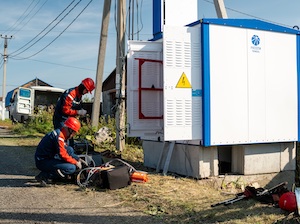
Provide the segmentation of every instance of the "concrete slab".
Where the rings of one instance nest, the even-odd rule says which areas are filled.
[[[258,174],[279,172],[285,170],[295,170],[296,165],[296,144],[293,142],[287,142],[285,143],[275,143],[263,144],[241,145],[236,145],[232,147],[232,172],[242,174],[248,175],[253,174]]]
[[[247,175],[220,175],[217,177],[211,177],[204,179],[199,180],[198,183],[202,185],[207,184],[212,187],[219,189],[223,186],[225,186],[231,183],[236,183],[238,182],[244,186],[252,185],[256,187],[262,187],[268,189],[275,186],[280,183],[284,182],[288,182],[287,183],[288,190],[292,190],[292,187],[295,182],[295,172],[293,171],[281,171],[283,172],[265,174]],[[224,189],[225,192],[229,192],[233,194],[237,193],[241,189]]]
[[[176,173],[181,175],[188,176],[196,178],[203,178],[211,176],[218,176],[218,156],[217,147],[204,147],[196,145],[178,144],[176,143],[174,147],[168,167],[168,171]],[[154,141],[143,141],[144,160],[144,164],[146,167],[155,168],[159,171],[164,169],[168,153],[170,143],[166,143]]]

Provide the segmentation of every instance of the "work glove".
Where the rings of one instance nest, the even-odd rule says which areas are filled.
[[[79,159],[79,160],[81,163],[82,164],[86,166],[87,167],[89,167],[88,163],[84,160],[83,159]]]
[[[82,165],[80,159],[78,162],[77,160],[76,166],[80,171],[82,169]]]
[[[81,116],[85,116],[87,112],[86,110],[82,109],[78,110],[77,109],[77,114]]]

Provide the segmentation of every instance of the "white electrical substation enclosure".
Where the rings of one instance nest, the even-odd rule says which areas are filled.
[[[144,139],[167,141],[187,141],[205,146],[230,145],[243,144],[298,141],[299,137],[299,87],[299,31],[256,20],[232,19],[204,19],[184,27],[164,26],[162,39],[155,41],[129,41],[127,94],[128,104],[128,135],[133,136],[138,136]]]
[[[300,61],[300,31],[256,20],[236,19],[203,19],[185,26],[163,25],[162,31],[154,34],[154,39],[150,41],[129,41],[127,60],[127,107],[128,135],[143,138],[144,164],[166,173],[168,169],[173,172],[198,178],[218,175],[225,161],[231,165],[228,171],[243,174],[255,174],[295,170],[295,144],[299,139]],[[224,146],[230,147],[230,153],[224,151]]]

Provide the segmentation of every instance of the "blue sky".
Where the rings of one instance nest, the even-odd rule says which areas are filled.
[[[83,78],[90,77],[95,79],[96,75],[99,40],[104,0],[76,0],[59,18],[58,16],[73,0],[16,0],[12,1],[0,0],[0,34],[14,37],[8,41],[7,52],[9,56],[7,66],[6,88],[7,92],[37,77],[53,86],[65,89],[78,85]],[[285,1],[281,0],[224,0],[229,18],[252,18],[290,27],[296,25],[300,26],[300,1],[294,0]],[[107,48],[103,78],[105,79],[115,67],[116,61],[116,31],[115,14],[116,0],[111,0],[111,9]],[[146,40],[152,38],[152,0],[139,0],[139,17],[138,25],[141,30],[135,39]],[[198,18],[216,18],[216,13],[212,0],[198,0]],[[0,95],[2,95],[3,69],[1,56],[0,67]],[[0,53],[3,54],[3,47],[4,39],[0,38]],[[74,7],[73,11],[67,12]],[[81,2],[75,7],[77,2]]]

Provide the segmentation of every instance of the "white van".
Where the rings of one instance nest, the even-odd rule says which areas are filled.
[[[65,91],[64,89],[46,86],[33,86],[28,88],[20,87],[15,91],[10,100],[9,114],[10,118],[13,122],[19,122],[24,123],[29,117],[33,115],[35,110],[44,109],[50,106],[55,107],[57,101],[60,95]]]

